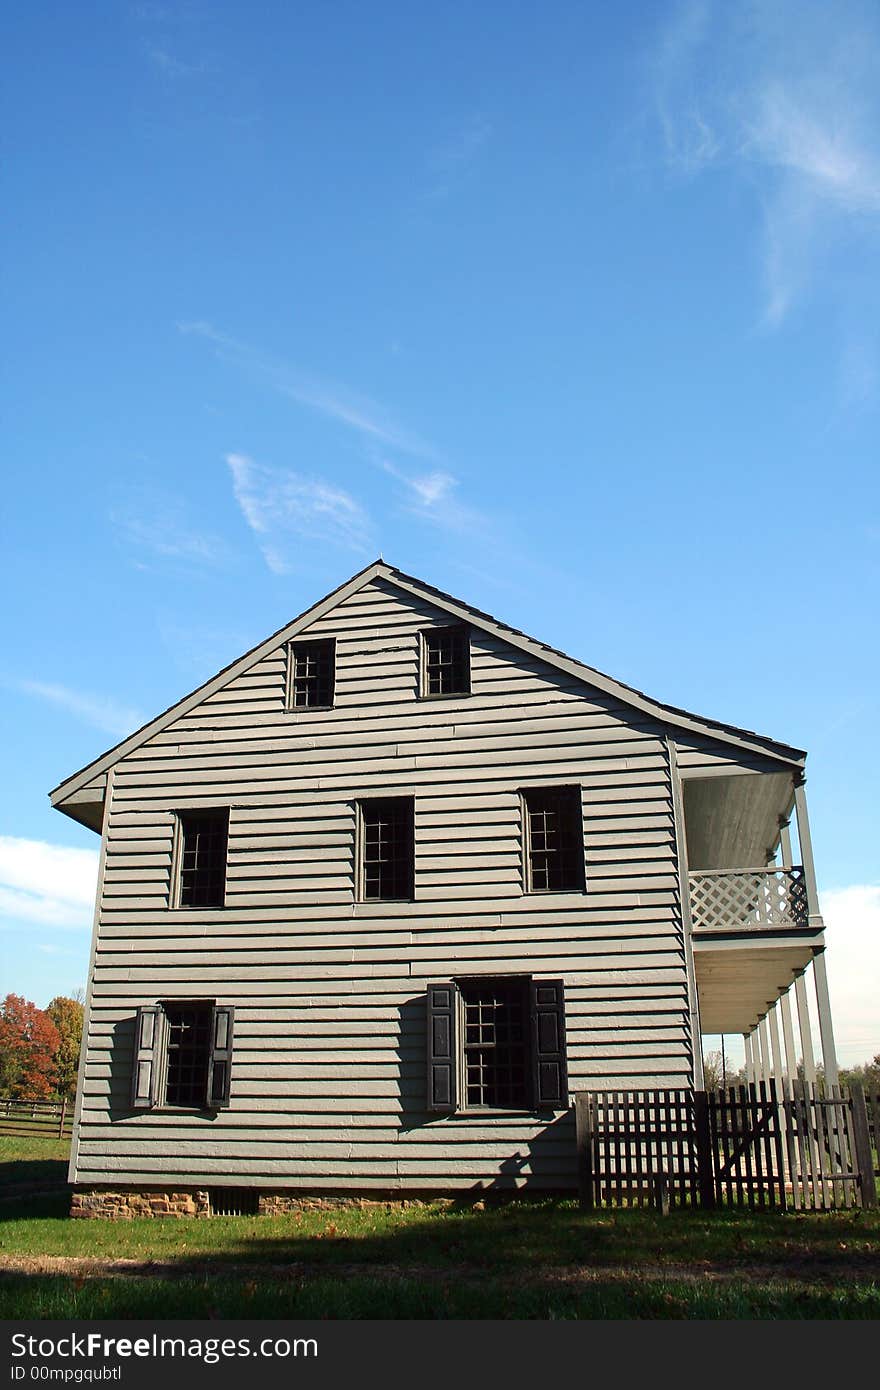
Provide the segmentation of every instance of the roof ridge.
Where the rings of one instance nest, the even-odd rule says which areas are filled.
[[[440,601],[438,606],[462,610],[486,629],[516,639],[516,645],[533,651],[541,660],[545,656],[557,665],[564,662],[574,676],[644,711],[662,723],[664,716],[681,725],[730,740],[760,745],[757,751],[801,764],[807,753],[772,738],[657,701],[640,690],[606,674],[417,577],[408,574],[379,557],[359,571],[183,697],[56,785],[49,794],[54,806],[59,804],[103,771],[128,752],[168,725],[174,717],[181,717],[194,704],[223,688],[224,678],[233,679],[242,674],[279,642],[335,607],[344,593],[345,599],[379,577],[399,585]]]
[[[695,713],[684,708],[662,702],[638,688],[605,673],[562,650],[542,641],[494,616],[425,582],[394,567],[394,572],[402,579],[415,584],[421,588],[466,608],[477,616],[521,638],[549,653],[581,667],[584,671],[612,682],[623,690],[627,691],[672,715],[690,719],[712,728],[768,743],[799,757],[806,757],[806,752],[771,736]]]

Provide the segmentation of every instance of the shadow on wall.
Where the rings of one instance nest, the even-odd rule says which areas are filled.
[[[420,1131],[432,1137],[448,1157],[450,1146],[468,1141],[467,1131],[478,1125],[484,1134],[487,1127],[497,1123],[498,1139],[486,1143],[488,1171],[469,1190],[476,1192],[511,1192],[525,1180],[545,1190],[572,1190],[577,1184],[574,1108],[563,1111],[486,1114],[475,1113],[445,1114],[427,1111],[427,1044],[425,995],[420,995],[406,1001],[398,1010],[398,1072],[401,1100],[401,1127],[405,1134]],[[513,1151],[499,1160],[495,1155],[507,1138]],[[481,1166],[474,1153],[474,1140],[469,1140],[467,1152],[477,1168]]]
[[[439,1157],[430,1164],[436,1174],[441,1149],[448,1158],[457,1143],[468,1146],[461,1156],[472,1158],[475,1172],[473,1191],[511,1191],[525,1181],[546,1190],[571,1190],[576,1184],[575,1129],[574,1110],[497,1114],[441,1114],[427,1110],[426,1002],[423,994],[407,1000],[398,1008],[396,1055],[396,1068],[401,1108],[401,1148],[397,1155],[405,1160],[406,1136],[437,1144]],[[131,1077],[135,1038],[135,1020],[133,1016],[114,1023],[110,1051],[109,1120],[116,1124],[150,1112],[136,1111],[131,1108]],[[486,1128],[497,1129],[497,1138],[485,1142],[486,1162],[480,1162],[471,1133],[477,1124],[485,1137]],[[205,1118],[217,1119],[218,1111],[207,1109],[201,1112]],[[512,1151],[503,1153],[506,1140]]]
[[[129,1118],[135,1113],[131,1108],[132,1068],[133,1064],[136,1020],[134,1016],[118,1020],[113,1026],[110,1053],[109,1102],[109,1120],[113,1123]]]
[[[131,1103],[132,1085],[132,1071],[134,1062],[136,1018],[132,1016],[116,1022],[113,1026],[111,1038],[108,1114],[111,1123],[128,1120],[134,1116],[151,1114],[150,1110],[133,1108]],[[203,1119],[216,1121],[223,1111],[205,1104],[199,1107],[197,1112]]]

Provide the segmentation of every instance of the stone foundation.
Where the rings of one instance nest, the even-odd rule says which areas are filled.
[[[137,1217],[186,1217],[211,1215],[208,1190],[115,1191],[78,1189],[72,1193],[70,1216],[76,1218],[130,1219]]]
[[[331,1210],[343,1208],[357,1208],[361,1209],[378,1207],[391,1208],[423,1207],[429,1202],[433,1204],[452,1205],[452,1199],[439,1197],[424,1200],[403,1197],[398,1194],[386,1197],[368,1197],[353,1195],[322,1195],[284,1191],[280,1192],[262,1192],[259,1198],[258,1215],[277,1216],[307,1210]]]
[[[207,1217],[212,1215],[209,1191],[204,1189],[190,1190],[157,1190],[153,1191],[89,1189],[79,1188],[72,1193],[70,1216],[75,1218],[110,1219],[125,1220],[140,1217]],[[340,1194],[326,1195],[287,1190],[272,1192],[261,1191],[258,1197],[257,1214],[261,1216],[277,1216],[309,1210],[337,1210],[341,1208],[420,1207],[429,1204],[452,1205],[453,1199],[444,1197],[404,1198],[398,1193],[385,1196],[368,1196]]]

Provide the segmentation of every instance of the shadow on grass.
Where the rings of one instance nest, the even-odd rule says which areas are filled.
[[[47,1274],[36,1253],[32,1272],[14,1268],[0,1278],[0,1315],[14,1318],[187,1317],[640,1319],[715,1318],[880,1318],[880,1219],[854,1212],[805,1217],[731,1211],[713,1213],[610,1210],[582,1213],[572,1199],[519,1199],[476,1206],[472,1201],[309,1210],[278,1217],[66,1222],[66,1192],[16,1203],[17,1226],[5,1226],[4,1251],[28,1250],[28,1235],[42,1228],[47,1238],[30,1246],[76,1258],[124,1261],[110,1278],[104,1264]]]
[[[31,1159],[16,1159],[0,1162],[0,1203],[17,1196],[37,1191],[62,1195],[66,1198],[68,1193],[67,1176],[68,1165],[66,1159],[35,1158]]]
[[[776,1281],[751,1281],[738,1285],[701,1287],[675,1278],[595,1278],[586,1283],[565,1283],[538,1273],[529,1282],[457,1275],[432,1278],[402,1272],[384,1279],[362,1274],[309,1276],[292,1273],[282,1278],[234,1280],[189,1279],[170,1285],[160,1280],[13,1277],[0,1280],[0,1313],[7,1318],[202,1318],[510,1319],[876,1319],[880,1314],[880,1293],[877,1288],[793,1287]]]
[[[362,1207],[308,1209],[276,1217],[227,1217],[118,1221],[67,1221],[66,1186],[55,1192],[0,1205],[5,1253],[25,1256],[60,1255],[74,1259],[125,1260],[126,1272],[178,1279],[231,1276],[245,1269],[263,1277],[273,1270],[388,1272],[396,1268],[437,1277],[454,1270],[509,1279],[530,1277],[537,1269],[637,1271],[707,1278],[740,1270],[765,1276],[827,1282],[863,1280],[880,1287],[880,1216],[856,1211],[807,1216],[730,1210],[707,1213],[685,1210],[664,1216],[652,1211],[628,1210],[581,1211],[573,1199],[544,1198],[416,1204],[378,1203]]]

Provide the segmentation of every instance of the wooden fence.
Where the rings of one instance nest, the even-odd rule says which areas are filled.
[[[740,1205],[756,1209],[830,1210],[855,1206],[877,1206],[878,1138],[880,1131],[880,1095],[866,1095],[856,1084],[846,1093],[834,1087],[827,1094],[805,1084],[778,1093],[773,1082],[710,1093],[684,1090],[588,1092],[575,1096],[581,1201],[588,1206],[604,1203],[635,1206]]]
[[[697,1130],[695,1112],[698,1092],[679,1090],[590,1092],[576,1095],[575,1100],[582,1200],[588,1205],[606,1203],[619,1205],[690,1204],[698,1200],[699,1166],[696,1144]]]
[[[65,1098],[60,1101],[31,1101],[0,1099],[0,1135],[38,1135],[58,1138],[71,1137],[74,1107],[72,1099]]]
[[[869,1139],[873,1153],[875,1175],[880,1177],[880,1091],[873,1093],[865,1093],[869,1132]]]

